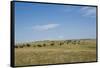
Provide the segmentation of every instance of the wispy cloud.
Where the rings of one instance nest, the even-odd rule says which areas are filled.
[[[43,25],[39,25],[33,26],[33,30],[36,31],[46,31],[52,29],[53,29],[59,26],[59,24],[47,24]]]
[[[96,8],[94,7],[83,7],[82,9],[81,7],[81,12],[83,12],[83,16],[95,16],[96,14]]]
[[[62,36],[58,36],[59,39],[63,39],[65,37],[61,35]]]

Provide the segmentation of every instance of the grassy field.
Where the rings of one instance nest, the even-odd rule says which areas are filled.
[[[33,42],[20,44],[16,44],[15,49],[15,66],[33,65],[51,64],[64,63],[80,62],[85,62],[96,61],[96,40],[94,39],[82,39],[78,40],[57,40],[49,41],[51,40],[39,41]]]

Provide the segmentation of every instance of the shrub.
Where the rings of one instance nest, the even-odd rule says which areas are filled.
[[[46,45],[47,44],[43,44],[44,48]]]
[[[26,44],[27,48],[28,47],[32,46],[30,44]]]
[[[23,48],[22,44],[21,46],[20,44],[19,48]]]
[[[36,46],[41,47],[43,47],[39,44]]]
[[[59,44],[60,46],[64,44],[65,43],[61,43],[61,41]]]
[[[78,44],[80,44],[80,41],[78,41]]]
[[[27,45],[24,44],[21,46],[25,47]]]
[[[15,48],[18,48],[18,45],[15,45]]]
[[[75,45],[76,43],[77,45],[77,41],[75,40],[71,43]]]
[[[34,44],[33,47],[36,47]]]
[[[67,44],[71,43],[72,41],[71,40],[67,40]]]
[[[52,46],[54,46],[54,43],[49,44]]]
[[[69,44],[68,40],[67,43],[68,44]]]

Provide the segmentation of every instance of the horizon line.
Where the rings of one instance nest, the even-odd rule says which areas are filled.
[[[23,43],[21,44],[26,43],[32,42],[43,41],[52,41],[65,40],[83,40],[87,39],[85,40],[91,39],[89,40],[93,39],[97,39],[95,38],[83,38],[77,39],[79,38],[75,39],[51,39],[39,40],[33,40],[27,41],[15,42],[15,44],[18,44]]]

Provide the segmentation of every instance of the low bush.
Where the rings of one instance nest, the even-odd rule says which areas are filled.
[[[43,44],[44,48],[46,45],[47,44]]]
[[[54,43],[49,44],[52,46],[54,46]]]
[[[15,48],[18,48],[18,45],[16,45]]]
[[[27,48],[28,47],[32,46],[30,44],[26,44]]]
[[[39,44],[36,46],[41,47],[43,47]]]

